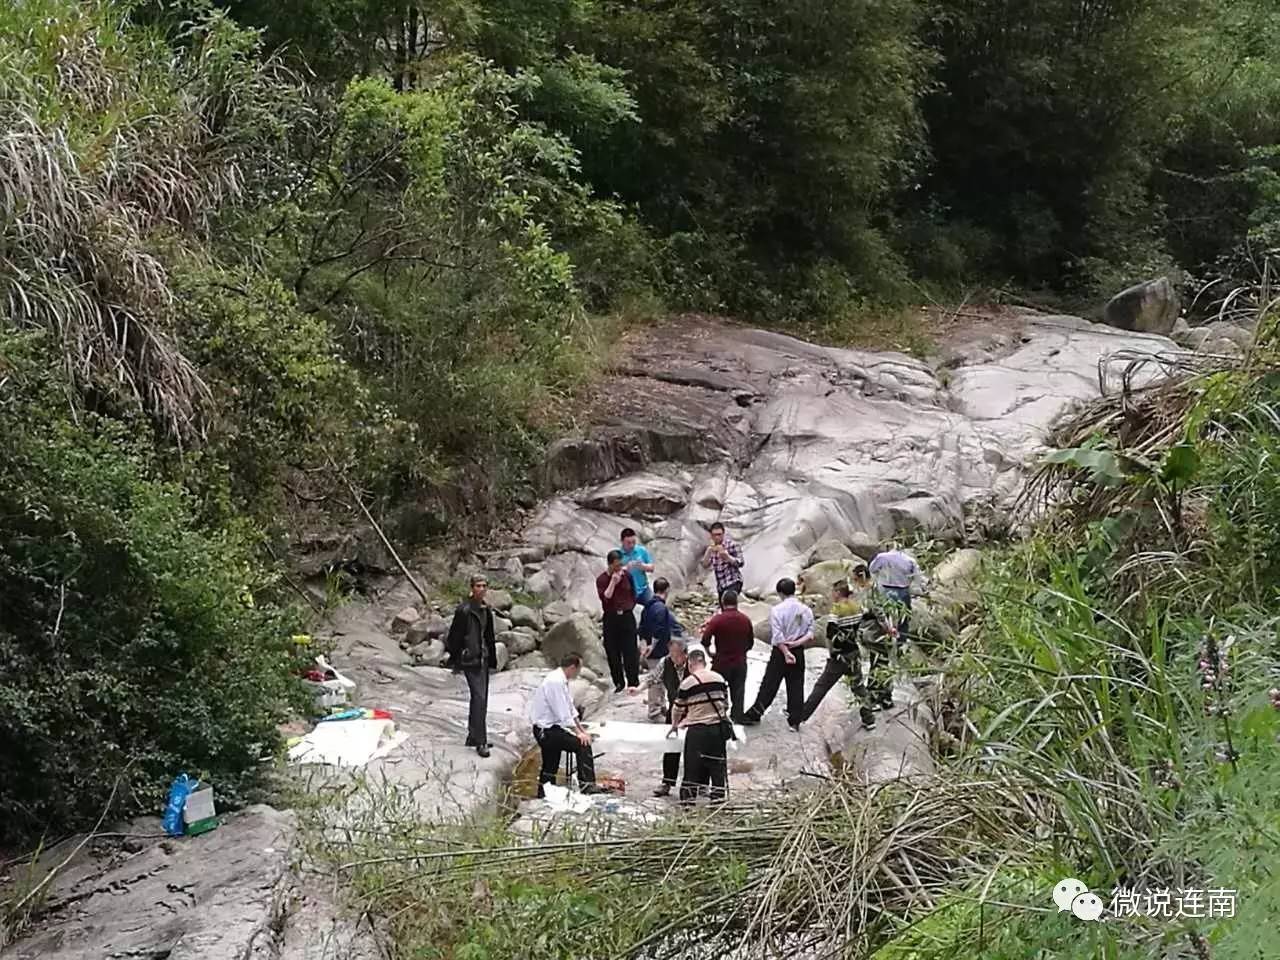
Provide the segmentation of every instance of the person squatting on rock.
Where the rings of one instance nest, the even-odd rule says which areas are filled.
[[[634,688],[639,686],[638,665],[637,627],[634,611],[636,602],[632,576],[624,565],[621,551],[612,549],[607,556],[608,569],[597,578],[596,584],[603,611],[603,643],[607,657],[615,692],[621,692],[627,685]]]
[[[672,713],[680,685],[688,675],[688,665],[685,640],[679,637],[673,637],[669,643],[667,654],[662,660],[660,670],[661,686],[667,701],[663,720],[669,725],[672,721]],[[677,781],[680,767],[680,752],[665,752],[663,756],[663,774],[661,786],[653,792],[655,797],[664,797],[669,796]]]
[[[714,522],[709,529],[711,542],[705,550],[701,560],[702,565],[713,570],[716,583],[716,596],[721,599],[728,590],[740,595],[743,587],[741,569],[744,563],[744,557],[740,546],[728,536],[722,523]]]
[[[794,731],[798,729],[804,702],[804,647],[814,639],[814,617],[811,609],[796,597],[796,583],[787,577],[777,582],[776,591],[783,600],[771,609],[770,622],[772,651],[754,704],[744,715],[742,723],[758,724],[784,682],[786,686],[788,723]]]
[[[622,562],[631,575],[636,603],[647,604],[652,597],[648,579],[648,574],[654,571],[654,564],[646,548],[638,544],[637,532],[629,527],[623,529],[620,534]]]
[[[661,669],[671,638],[683,635],[683,628],[666,603],[670,583],[664,578],[658,578],[653,582],[651,598],[642,611],[639,626],[641,657],[645,662],[647,674],[647,715],[650,722],[669,722],[662,684]]]
[[[672,724],[668,736],[675,736],[680,728],[685,728],[684,773],[680,789],[680,802],[685,805],[693,804],[702,788],[709,788],[710,799],[714,802],[725,799],[727,789],[727,745],[729,733],[727,684],[719,674],[708,668],[706,650],[700,646],[692,644],[687,651],[688,674],[678,688],[672,712]]]
[[[537,797],[544,798],[546,784],[555,782],[562,752],[569,751],[576,756],[577,776],[583,794],[605,793],[595,782],[594,755],[590,736],[580,723],[577,710],[573,703],[569,682],[577,676],[581,668],[581,657],[574,652],[561,658],[560,666],[549,672],[531,699],[529,713],[534,738],[542,752]]]
[[[446,647],[451,667],[463,673],[469,689],[468,731],[465,744],[475,748],[480,757],[488,757],[490,753],[486,721],[489,686],[489,671],[496,666],[495,623],[493,611],[486,603],[487,583],[485,578],[477,575],[470,579],[470,596],[456,608],[447,638]]]
[[[728,589],[720,597],[721,611],[709,619],[703,627],[701,638],[712,652],[712,668],[726,680],[730,696],[730,717],[734,723],[742,723],[745,710],[745,686],[747,675],[747,655],[754,643],[754,627],[750,619],[738,609],[738,592]]]
[[[858,642],[860,627],[867,612],[853,599],[850,585],[843,580],[834,585],[832,593],[832,615],[827,624],[829,655],[826,665],[805,702],[800,717],[801,724],[810,719],[831,688],[846,676],[851,677],[851,689],[860,701],[860,717],[864,726],[871,729],[875,723],[875,714],[869,703],[867,689],[863,680],[861,659],[862,653]]]

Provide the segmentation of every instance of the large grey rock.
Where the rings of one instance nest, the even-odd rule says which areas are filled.
[[[391,624],[392,633],[398,633],[405,632],[409,626],[421,619],[418,612],[414,607],[406,607],[398,612],[393,618]]]
[[[896,533],[902,535],[921,535],[944,540],[959,541],[963,536],[963,515],[959,504],[935,496],[914,496],[888,505],[887,509]]]
[[[508,614],[510,621],[514,627],[527,627],[539,631],[543,629],[543,618],[541,613],[525,605],[517,604],[512,606]]]
[[[678,476],[658,474],[645,471],[625,476],[584,492],[575,499],[583,506],[600,512],[643,517],[667,516],[679,512],[687,503],[691,486],[687,479],[682,481]]]
[[[215,831],[197,837],[168,840],[100,841],[84,846],[51,881],[41,919],[32,932],[4,950],[5,960],[107,960],[111,958],[169,958],[181,960],[376,960],[378,946],[332,904],[325,902],[291,870],[297,827],[294,814],[256,805],[226,817]],[[40,863],[40,873],[62,861],[78,842],[73,838],[47,851]],[[124,832],[145,836],[158,832],[159,819],[147,818],[127,826]]]
[[[1252,347],[1254,340],[1254,332],[1250,329],[1240,325],[1224,321],[1215,321],[1205,325],[1201,328],[1204,332],[1204,343],[1210,343],[1217,341],[1226,341],[1232,344],[1238,352],[1244,352]]]
[[[488,589],[486,596],[486,603],[496,611],[506,611],[514,604],[510,593],[504,590],[498,589]]]
[[[836,582],[849,580],[858,561],[851,557],[846,559],[827,560],[806,568],[801,575],[805,594],[816,595],[824,598],[829,598]]]
[[[496,633],[501,633],[509,631],[514,627],[513,621],[506,617],[499,615],[495,615],[494,621]]]
[[[609,672],[608,661],[603,647],[601,629],[598,620],[579,614],[552,627],[543,638],[541,650],[551,663],[557,662],[568,653],[576,653],[583,657],[583,663],[598,675],[607,676]]]
[[[955,551],[948,555],[933,571],[931,578],[936,583],[948,586],[969,585],[975,581],[981,566],[982,554],[978,549],[964,548]]]
[[[1022,488],[1026,464],[1042,449],[1049,430],[1064,412],[1099,395],[1100,382],[1114,389],[1124,362],[1107,360],[1121,351],[1173,352],[1177,347],[1165,337],[1120,331],[1072,317],[1027,314],[957,351],[942,379],[927,365],[906,355],[827,348],[769,332],[706,323],[645,346],[645,363],[616,386],[627,416],[611,410],[577,447],[611,451],[595,470],[554,469],[576,492],[544,501],[521,536],[547,555],[536,576],[539,595],[587,612],[598,609],[594,581],[622,526],[635,526],[673,589],[712,590],[711,573],[699,566],[708,524],[720,519],[745,550],[744,585],[748,595],[767,598],[779,576],[798,574],[820,543],[831,539],[866,557],[894,534],[958,541],[970,519],[1003,515]],[[629,514],[614,495],[630,473],[642,489],[653,489],[656,477],[669,479],[662,490],[688,489],[683,507],[671,514]],[[698,367],[756,385],[756,397],[744,408],[731,393],[681,380],[676,386],[660,379],[662,370]],[[669,446],[654,444],[647,411],[662,420],[662,431],[686,438]]]
[[[1105,323],[1122,330],[1156,334],[1168,334],[1172,332],[1179,315],[1180,304],[1177,293],[1167,276],[1134,285],[1119,293],[1105,305],[1103,318]]]
[[[505,631],[497,637],[498,641],[504,644],[514,658],[530,652],[536,649],[536,639],[534,635],[521,631]]]
[[[444,643],[441,639],[437,638],[424,641],[416,645],[410,647],[408,651],[413,665],[429,667],[443,667],[449,657]]]
[[[563,601],[554,601],[543,608],[542,613],[546,627],[550,627],[556,624],[569,619],[573,616],[575,611],[571,605]]]
[[[500,672],[508,668],[510,661],[510,652],[505,642],[500,640],[495,642],[494,648],[495,656],[495,669]]]
[[[417,621],[409,626],[405,635],[405,640],[408,646],[412,647],[432,639],[443,639],[448,633],[449,625],[443,618],[437,615]]]
[[[837,540],[828,538],[819,542],[810,553],[808,560],[809,565],[821,563],[827,561],[834,561],[853,560],[855,556],[854,552],[846,545]]]
[[[540,569],[527,577],[524,588],[531,594],[541,599],[548,600],[555,596],[554,586],[549,576],[545,571]]]

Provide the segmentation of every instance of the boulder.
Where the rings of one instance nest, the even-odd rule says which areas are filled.
[[[524,544],[518,547],[515,554],[520,561],[527,566],[540,563],[545,559],[547,552],[545,547],[539,544]]]
[[[933,602],[923,597],[917,597],[913,599],[910,617],[910,632],[917,639],[929,643],[939,643],[946,642],[954,638],[956,634],[953,626]]]
[[[1184,318],[1179,317],[1175,322],[1173,327],[1169,334],[1170,338],[1176,343],[1181,346],[1188,347],[1188,340],[1191,334],[1192,329]]]
[[[443,666],[448,658],[448,654],[443,641],[439,639],[431,639],[409,648],[408,652],[413,666],[439,667]]]
[[[571,605],[564,601],[555,601],[545,606],[542,611],[545,626],[549,627],[569,619],[575,614]]]
[[[808,595],[817,595],[825,598],[829,597],[836,582],[849,579],[856,564],[851,554],[849,559],[833,559],[820,562],[806,568],[800,575],[803,582],[802,593]]]
[[[510,619],[499,615],[495,615],[495,632],[500,634],[512,630],[514,625]]]
[[[686,506],[690,491],[689,484],[657,473],[640,472],[611,481],[579,495],[575,498],[581,506],[604,513],[630,517],[661,517],[677,513]]]
[[[530,607],[515,603],[508,612],[508,616],[513,627],[527,627],[540,632],[544,627],[542,614]]]
[[[1250,349],[1254,341],[1254,333],[1249,329],[1234,323],[1222,321],[1214,321],[1201,328],[1205,331],[1205,342],[1224,340],[1231,343],[1242,352]]]
[[[883,540],[863,530],[853,530],[844,538],[852,553],[857,557],[864,558],[868,561],[881,551],[883,544]]]
[[[958,509],[938,497],[926,495],[911,497],[888,505],[888,512],[897,534],[921,534],[941,540],[958,541],[963,538],[963,521]]]
[[[509,666],[510,660],[510,653],[505,643],[499,640],[495,644],[495,669],[500,672],[504,670]]]
[[[547,671],[551,666],[544,655],[536,649],[513,658],[510,666],[511,670],[524,670]]]
[[[488,589],[486,596],[486,603],[492,608],[497,611],[505,611],[510,609],[513,604],[513,600],[509,592],[499,589]]]
[[[972,584],[976,579],[981,565],[982,555],[978,549],[964,548],[952,552],[935,568],[932,577],[935,583],[951,586]]]
[[[567,653],[577,653],[582,656],[584,662],[596,675],[609,676],[608,662],[603,646],[599,621],[582,614],[578,614],[553,626],[544,636],[541,649],[550,662],[558,662]]]
[[[1103,322],[1112,327],[1141,333],[1168,334],[1172,332],[1179,315],[1180,305],[1177,293],[1167,276],[1133,285],[1113,297],[1104,307]]]
[[[752,621],[756,640],[766,642],[770,641],[770,623],[769,618],[772,607],[767,603],[751,601],[740,601],[738,609]]]
[[[599,712],[605,702],[606,691],[597,680],[587,680],[583,674],[569,682],[570,692],[573,702],[579,713],[581,718],[585,720],[590,719]]]
[[[529,575],[525,582],[525,591],[543,600],[549,600],[555,596],[554,586],[548,573],[544,570],[539,570]]]
[[[498,635],[497,640],[505,645],[511,656],[520,656],[536,649],[536,638],[531,634],[521,631],[504,631]]]
[[[809,554],[808,561],[810,565],[831,561],[854,560],[854,553],[849,547],[835,539],[828,538],[820,541]]]
[[[437,614],[414,622],[406,631],[405,641],[410,648],[431,639],[442,639],[447,635],[450,624]]]
[[[420,615],[416,608],[411,606],[403,609],[394,616],[391,623],[391,630],[393,634],[405,632],[409,627],[420,619]]]

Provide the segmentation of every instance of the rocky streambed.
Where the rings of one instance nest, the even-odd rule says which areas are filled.
[[[472,564],[489,570],[501,614],[502,670],[492,680],[489,721],[493,755],[483,760],[464,746],[467,695],[464,681],[439,666],[449,608],[443,600],[424,603],[405,581],[388,580],[368,598],[339,607],[318,634],[333,645],[332,662],[357,682],[357,703],[390,710],[409,741],[359,774],[309,767],[302,783],[317,795],[340,795],[357,804],[371,787],[402,794],[414,816],[435,820],[469,816],[495,806],[532,741],[525,713],[550,659],[572,648],[585,654],[590,672],[573,686],[575,699],[588,718],[641,720],[642,701],[611,691],[599,638],[593,580],[623,526],[635,526],[678,596],[676,610],[694,628],[709,606],[708,574],[697,565],[711,521],[721,520],[745,549],[746,611],[763,635],[773,583],[802,572],[817,591],[891,536],[961,545],[1004,530],[1030,460],[1060,415],[1113,385],[1132,356],[1174,352],[1176,344],[1162,336],[1125,332],[1074,318],[1015,312],[954,338],[934,364],[900,354],[834,349],[773,333],[709,321],[632,335],[614,358],[614,370],[597,389],[586,428],[550,448],[542,481],[551,492],[516,538]],[[236,815],[210,836],[176,843],[155,838],[158,821],[142,822],[124,832],[140,836],[82,847],[47,892],[52,904],[37,932],[4,951],[5,960],[148,957],[193,960],[363,957],[376,955],[371,930],[341,916],[330,889],[321,897],[299,879],[295,867],[297,820],[291,815],[260,806]],[[896,708],[872,731],[862,729],[839,687],[798,735],[788,730],[777,703],[733,758],[731,781],[736,791],[802,789],[808,775],[842,765],[873,781],[930,771],[931,683],[927,675],[898,683]],[[934,570],[934,594],[918,613],[926,629],[947,630],[971,597],[974,556],[961,550]],[[660,776],[655,758],[602,756],[599,769],[625,778],[630,802],[662,816],[669,802],[646,799]],[[535,801],[524,801],[519,815],[542,829],[555,818]],[[752,695],[766,650],[758,645],[747,692]],[[826,655],[813,650],[807,658],[810,686]]]

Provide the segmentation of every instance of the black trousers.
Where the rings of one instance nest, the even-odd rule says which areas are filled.
[[[717,603],[720,609],[724,609],[721,603],[720,605],[720,600],[726,592],[731,591],[735,592],[741,598],[743,590],[743,582],[739,580],[721,587],[717,586],[718,595],[717,598]]]
[[[634,687],[639,686],[639,653],[637,639],[637,627],[634,614],[629,611],[621,613],[605,613],[603,620],[603,641],[609,664],[611,676],[615,687],[624,685]]]
[[[487,668],[482,667],[463,670],[469,690],[468,732],[466,742],[468,746],[488,745],[486,718],[489,687],[489,673]]]
[[[866,643],[869,659],[866,686],[869,699],[876,705],[885,705],[892,701],[893,672],[890,646],[892,642],[887,636],[880,641]]]
[[[676,784],[679,775],[680,761],[680,752],[670,752],[664,753],[662,765],[663,769],[663,775],[662,782],[664,786],[673,788]]]
[[[534,737],[541,750],[541,763],[538,796],[543,796],[542,785],[549,783],[555,783],[562,753],[566,751],[571,752],[575,755],[578,781],[582,785],[595,783],[594,758],[592,745],[583,745],[574,734],[559,726],[544,728],[534,725],[533,730]]]
[[[692,803],[703,788],[708,788],[711,801],[722,800],[726,796],[727,778],[726,744],[719,723],[694,725],[687,728],[684,753],[684,777],[680,789],[680,802]]]
[[[744,663],[738,666],[713,668],[724,678],[729,688],[730,706],[730,719],[735,723],[741,723],[746,708],[745,697],[745,687],[747,676],[747,665]]]
[[[834,656],[830,656],[822,672],[804,703],[799,722],[804,722],[810,719],[829,691],[845,676],[853,675],[853,692],[865,701],[867,691],[862,678],[860,658],[856,654],[851,662],[846,662]]]
[[[804,648],[792,649],[795,660],[794,664],[787,665],[780,650],[775,647],[772,651],[754,704],[747,712],[748,717],[758,721],[773,702],[781,685],[785,680],[787,700],[786,710],[789,724],[796,726],[800,723],[804,705]]]

